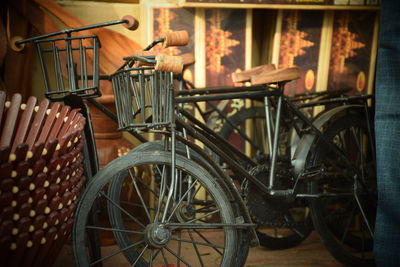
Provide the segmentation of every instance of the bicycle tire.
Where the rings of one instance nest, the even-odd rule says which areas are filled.
[[[95,200],[100,196],[104,197],[109,202],[108,194],[103,191],[108,185],[111,180],[122,176],[127,173],[127,169],[134,167],[138,168],[149,164],[170,166],[171,162],[170,153],[163,151],[157,151],[147,152],[137,153],[130,153],[111,162],[98,173],[93,181],[88,186],[83,195],[81,200],[78,205],[76,213],[76,220],[74,226],[74,236],[73,243],[75,259],[79,266],[88,266],[90,261],[86,250],[84,233],[86,228],[93,230],[105,230],[96,227],[86,225],[88,215]],[[230,224],[235,223],[234,213],[224,192],[215,180],[201,167],[186,158],[177,155],[176,160],[176,168],[196,178],[195,181],[199,183],[214,199],[215,206],[219,208],[212,212],[219,215],[221,222]],[[234,266],[234,261],[236,256],[237,244],[237,236],[236,229],[231,227],[225,227],[223,230],[224,238],[222,239],[224,243],[221,259],[220,266]],[[157,235],[157,231],[161,231],[163,235],[168,232],[163,232],[161,225],[155,225],[156,229],[151,228],[156,224],[148,224],[143,228],[150,227],[146,231],[146,240],[144,241],[144,235],[139,239],[148,246],[156,247],[154,243],[156,239],[147,237]],[[159,248],[164,259],[163,262],[166,263],[163,250],[170,252],[167,248],[171,240],[169,238],[164,247]],[[129,230],[125,229],[114,229],[112,224],[110,228],[114,231],[114,235]],[[202,242],[195,243],[199,246],[206,242],[206,246],[211,246],[205,238]],[[197,250],[196,245],[193,245],[196,255],[201,258]],[[141,261],[144,266],[148,266],[148,263],[140,257]],[[188,258],[182,259],[181,263],[185,264]],[[128,247],[133,245],[132,240],[126,242],[130,242]],[[123,254],[120,248],[117,254]],[[107,255],[101,259],[108,260]],[[95,263],[100,259],[96,259],[91,264]],[[220,249],[220,244],[216,246]],[[150,262],[156,264],[154,260]],[[139,257],[135,257],[134,260],[138,259]],[[131,231],[131,234],[137,233]],[[184,257],[179,254],[178,257]],[[171,232],[176,231],[174,228]],[[151,253],[150,258],[154,255]],[[168,224],[172,223],[168,220]],[[135,218],[131,213],[132,218]],[[139,252],[138,255],[143,255]]]
[[[366,220],[372,229],[375,221],[376,207],[376,182],[374,158],[367,126],[365,116],[361,114],[347,114],[330,123],[323,133],[323,137],[333,141],[334,143],[350,161],[357,170],[358,180],[354,180],[353,174],[339,158],[333,159],[334,152],[322,141],[318,141],[314,147],[306,167],[321,166],[325,171],[324,175],[312,180],[309,185],[312,193],[347,193],[348,196],[329,197],[310,200],[311,213],[314,226],[326,248],[338,261],[347,266],[374,266],[373,250],[373,235],[369,232]],[[357,200],[355,195],[359,195],[361,206],[357,205]],[[361,214],[363,210],[365,217]]]
[[[304,225],[291,228],[286,227],[282,228],[275,227],[267,229],[267,231],[262,232],[261,229],[256,232],[259,239],[260,245],[272,249],[285,249],[297,246],[309,236],[313,230],[311,224],[311,218],[308,217],[304,219],[306,221]],[[257,131],[253,131],[253,136],[248,138],[252,139],[255,143],[247,145],[245,140],[240,134],[234,133],[233,140],[231,140],[234,128],[230,123],[226,122],[221,128],[220,135],[227,140],[231,141],[232,144],[240,142],[238,143],[242,146],[237,147],[244,152],[246,150],[246,146],[251,148],[251,155],[256,158],[256,161],[260,163],[269,157],[267,152],[261,142],[266,141],[265,135],[259,136]],[[240,110],[229,118],[233,125],[241,128],[245,133],[246,121],[250,121],[252,124],[265,129],[265,111],[263,107],[252,107]],[[290,141],[287,139],[281,142],[286,145],[280,147],[281,156],[288,157],[290,154]],[[290,132],[285,125],[283,126],[283,130],[286,134]],[[289,138],[287,135],[285,138]]]

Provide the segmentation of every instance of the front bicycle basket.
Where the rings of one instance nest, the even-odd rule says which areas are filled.
[[[62,37],[50,39],[42,39],[34,41],[38,55],[44,80],[45,92],[46,97],[54,101],[62,100],[65,96],[73,94],[78,95],[83,98],[88,98],[97,97],[101,95],[99,88],[99,49],[100,45],[97,35],[86,36]]]
[[[118,71],[111,76],[115,98],[115,102],[119,126],[119,130],[130,130],[139,131],[151,129],[159,129],[164,127],[172,122],[174,109],[173,104],[173,78],[172,73],[163,71],[155,71],[153,67],[138,67]]]

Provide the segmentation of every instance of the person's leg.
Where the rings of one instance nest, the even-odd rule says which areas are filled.
[[[376,105],[375,122],[377,162],[378,202],[377,218],[376,223],[374,246],[375,259],[378,266],[400,266],[400,0],[382,0],[380,32],[380,38],[378,52],[378,60],[376,78]]]

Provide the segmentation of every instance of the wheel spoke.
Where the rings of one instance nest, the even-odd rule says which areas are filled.
[[[211,216],[211,215],[216,213],[220,211],[219,210],[218,208],[217,210],[207,213],[199,217],[197,217],[193,219],[188,221],[188,223],[192,223],[193,222],[209,216]]]
[[[130,206],[135,207],[142,208],[144,209],[143,205],[142,205],[128,201],[120,201],[120,203],[126,205],[126,206]],[[147,207],[148,210],[154,210],[155,212],[155,208]]]
[[[199,245],[206,246],[219,249],[224,249],[225,247],[223,246],[210,243],[207,239],[207,241],[206,243],[204,242],[195,241],[191,240],[188,240],[176,238],[171,238],[171,240],[175,240],[176,241],[188,243],[195,244]]]
[[[141,226],[141,227],[145,228],[145,227],[139,220],[134,217],[127,211],[115,202],[110,198],[109,198],[102,190],[100,194],[102,195],[113,204],[114,207],[116,207],[130,218],[135,222]]]
[[[150,186],[146,184],[142,179],[138,178],[137,181],[143,186],[157,198],[158,198],[158,196],[154,190],[149,187]]]
[[[144,232],[142,231],[136,231],[123,229],[111,228],[104,227],[90,226],[86,226],[87,229],[100,230],[104,231],[121,232],[129,233],[134,234],[144,234]]]
[[[132,181],[137,194],[140,200],[142,205],[143,205],[143,209],[144,209],[146,214],[149,221],[150,223],[151,221],[151,219],[149,211],[146,204],[145,203],[141,193],[138,187],[136,182],[137,178],[137,177],[132,174],[131,170],[129,170],[129,174]]]
[[[215,206],[215,203],[211,203],[206,206],[195,210],[196,214],[197,213],[208,211],[208,208]]]
[[[191,197],[191,199],[187,202],[192,202],[195,197],[202,187],[200,186],[198,186],[198,187],[194,193]]]
[[[356,206],[355,204],[352,210],[351,215],[350,217],[349,215],[348,223],[347,221],[346,226],[343,232],[341,239],[341,243],[343,244],[346,236],[350,229],[351,224],[355,215],[356,207]]]
[[[130,245],[122,249],[117,250],[112,253],[97,260],[91,263],[90,265],[94,265],[105,260],[125,251],[131,248],[141,244],[145,242],[143,240],[138,242],[137,242]]]
[[[170,266],[166,257],[163,249],[161,249],[162,258],[163,258],[165,266]]]
[[[179,241],[178,242],[178,254],[180,257],[181,253],[181,246],[182,244],[181,243],[183,242]],[[181,239],[182,232],[180,230],[178,233],[178,238]],[[177,258],[177,266],[180,266],[180,258]]]
[[[188,266],[192,266],[188,263],[173,251],[169,248],[168,247],[164,247],[164,249],[165,249],[180,260],[181,261]],[[167,266],[169,266],[168,264]]]
[[[141,252],[137,257],[135,261],[132,265],[132,267],[134,267],[136,264],[140,259],[146,250],[147,250],[148,246],[147,243],[146,245],[142,250]]]
[[[193,236],[190,230],[188,233],[190,237],[191,241],[192,244],[195,250],[197,256],[202,267],[203,266],[204,266],[201,256],[197,247],[197,243],[195,243]],[[176,265],[179,266],[179,265],[180,264]],[[180,240],[179,242],[181,242]],[[185,242],[184,240],[183,242]]]
[[[213,248],[215,251],[221,255],[223,255],[223,253],[216,247],[202,234],[198,231],[197,230],[193,230],[196,234],[200,236],[207,244],[211,244],[209,246]]]
[[[175,206],[172,211],[170,215],[167,220],[168,221],[170,221],[172,216],[174,215],[179,206],[187,195],[188,195],[191,190],[195,185],[195,182],[193,182],[191,186],[188,189],[182,196],[179,200],[178,203],[175,204]]]

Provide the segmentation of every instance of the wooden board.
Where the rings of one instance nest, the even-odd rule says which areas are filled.
[[[185,7],[210,7],[233,8],[257,8],[280,9],[317,9],[321,10],[344,9],[379,9],[380,0],[175,0],[176,4]]]

